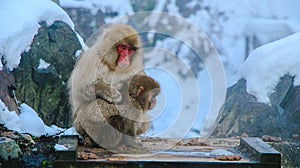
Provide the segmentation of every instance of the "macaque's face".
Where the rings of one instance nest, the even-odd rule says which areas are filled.
[[[138,90],[137,95],[138,100],[142,101],[143,103],[146,107],[144,107],[144,110],[149,109],[147,110],[152,110],[156,105],[156,96],[159,94],[159,90],[160,89],[156,88],[152,90],[144,90],[146,89],[142,86],[140,86]]]
[[[152,78],[145,75],[135,75],[131,80],[129,84],[129,97],[132,98],[132,103],[140,110],[144,110],[142,111],[146,112],[153,109],[156,105],[156,97],[160,92],[160,85]]]
[[[117,47],[118,56],[117,63],[117,67],[121,68],[119,69],[124,69],[128,67],[131,63],[131,61],[132,57],[137,49],[137,48],[126,43],[120,43],[122,44],[118,44]]]
[[[151,110],[156,106],[156,98],[157,94],[150,94],[149,101],[149,105],[148,109]]]

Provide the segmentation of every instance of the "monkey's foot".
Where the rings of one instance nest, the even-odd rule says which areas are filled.
[[[83,147],[84,146],[89,148],[94,147],[99,147],[99,145],[92,140],[89,136],[84,136],[82,140]]]
[[[141,143],[140,139],[136,138],[132,138],[128,139],[129,138],[123,138],[122,142],[120,143],[119,147],[118,147],[116,152],[120,153],[133,154],[140,154],[147,153],[147,148],[144,147],[142,141]]]

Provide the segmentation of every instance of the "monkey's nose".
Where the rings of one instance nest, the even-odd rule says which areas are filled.
[[[122,69],[123,69],[127,68],[130,64],[130,58],[128,56],[124,57],[121,61],[120,63],[119,61],[118,67]]]

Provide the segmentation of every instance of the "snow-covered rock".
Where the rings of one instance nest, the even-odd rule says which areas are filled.
[[[0,17],[0,23],[2,23],[0,29],[0,59],[5,58],[6,66],[9,70],[12,70],[18,66],[20,62],[21,57],[21,53],[30,49],[30,45],[34,37],[37,33],[40,26],[39,22],[45,21],[47,25],[51,25],[55,20],[61,20],[65,22],[74,30],[74,25],[72,21],[66,13],[57,5],[53,2],[49,0],[0,0],[0,16],[6,16],[4,17]],[[0,65],[0,71],[3,65],[3,61]]]
[[[65,23],[60,21],[56,21],[48,27],[45,22],[42,22],[38,32],[30,46],[31,48],[29,51],[22,54],[22,58],[18,67],[14,69],[14,73],[15,80],[18,85],[15,91],[17,98],[18,99],[22,98],[22,102],[24,102],[37,111],[44,120],[45,124],[50,125],[54,124],[60,127],[70,126],[71,123],[68,119],[70,116],[69,112],[67,82],[76,61],[75,54],[81,48],[80,44],[71,28]]]
[[[66,93],[65,89],[66,82],[74,64],[74,55],[77,50],[85,46],[82,39],[74,30],[74,24],[65,11],[56,4],[50,0],[4,0],[0,2],[0,19],[1,24],[0,43],[0,70],[6,71],[14,75],[18,86],[14,86],[17,99],[21,97],[23,102],[32,103],[31,107],[23,103],[20,107],[21,113],[19,117],[14,111],[10,112],[4,103],[0,100],[0,123],[10,130],[29,133],[35,136],[48,135],[52,135],[62,130],[53,126],[49,127],[45,125],[43,121],[32,108],[38,108],[32,104],[38,104],[36,100],[39,97],[48,102],[41,102],[43,109],[36,109],[40,113],[46,113],[42,110],[45,109],[52,112],[50,107],[58,109],[58,106],[65,111],[68,103],[67,96],[63,97],[62,93]],[[58,96],[67,103],[55,106],[53,103],[62,102],[55,99]],[[3,81],[8,80],[4,74],[0,80]],[[62,119],[56,119],[58,123],[63,123],[64,118]],[[34,93],[46,94],[43,96],[38,96]],[[52,119],[47,118],[45,121],[50,121],[52,125]],[[21,59],[21,55],[26,57],[25,61]],[[55,116],[51,113],[52,115],[46,114],[41,116]],[[28,77],[24,81],[24,76]],[[24,89],[32,93],[21,90]],[[63,114],[69,115],[67,112]],[[43,106],[48,104],[48,107]],[[57,85],[54,85],[55,81]]]
[[[251,137],[262,137],[263,135],[267,135],[290,139],[294,135],[299,135],[300,133],[299,126],[300,128],[300,112],[299,114],[300,106],[300,86],[293,86],[293,77],[289,75],[285,75],[284,77],[280,78],[280,82],[276,86],[274,92],[269,97],[270,101],[269,105],[259,102],[257,102],[255,97],[246,92],[246,79],[241,79],[235,84],[227,89],[226,101],[224,105],[224,109],[221,114],[217,127],[211,137],[233,137],[242,135],[244,133]]]
[[[288,75],[295,76],[294,81],[294,86],[300,85],[300,67],[299,69],[300,61],[299,47],[300,39],[300,33],[296,33],[280,40],[264,45],[258,48],[251,53],[249,57],[241,66],[239,73],[241,77],[247,79],[247,92],[255,96],[259,102],[270,103],[269,95],[273,92],[275,87],[279,81],[284,75]]]

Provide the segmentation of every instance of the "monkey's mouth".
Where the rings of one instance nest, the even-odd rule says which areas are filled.
[[[151,100],[149,102],[148,109],[151,110],[155,107],[156,103],[156,98],[154,97],[155,98],[151,98]]]
[[[129,62],[125,60],[120,61],[122,62],[118,62],[118,68],[122,70],[123,69],[127,68],[130,64],[130,60]]]

